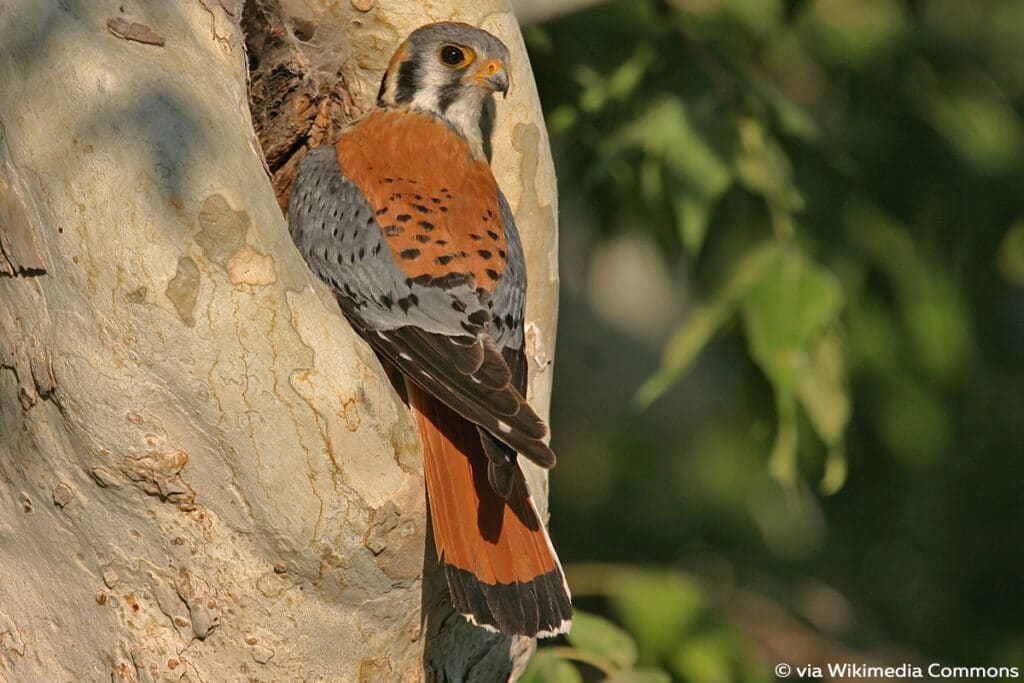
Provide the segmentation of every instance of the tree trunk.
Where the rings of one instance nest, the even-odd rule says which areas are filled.
[[[427,21],[454,19],[482,26],[502,37],[512,50],[513,92],[499,104],[493,140],[495,173],[516,212],[530,267],[528,337],[533,405],[548,406],[557,294],[554,178],[541,113],[517,25],[504,0],[439,0],[421,4],[395,0],[249,0],[109,1],[1,0],[0,19],[0,681],[47,680],[499,680],[521,670],[533,643],[489,635],[452,614],[426,533],[420,445],[413,421],[372,353],[349,329],[327,289],[314,279],[291,243],[279,205],[306,144],[330,143],[340,124],[370,107],[391,52],[410,30]],[[274,62],[298,64],[292,91],[259,79]],[[527,474],[541,507],[546,497],[543,475],[532,468]],[[243,23],[248,32],[253,80],[251,110]]]

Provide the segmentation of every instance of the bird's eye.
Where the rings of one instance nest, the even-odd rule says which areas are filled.
[[[466,65],[472,61],[472,53],[456,45],[445,45],[440,49],[439,56],[441,61],[448,66],[457,67]]]

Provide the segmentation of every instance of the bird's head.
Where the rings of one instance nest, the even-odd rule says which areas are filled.
[[[425,25],[412,32],[396,51],[383,78],[378,96],[378,105],[386,107],[407,107],[431,113],[444,119],[469,139],[478,134],[480,119],[485,104],[494,92],[506,93],[510,84],[507,70],[508,50],[500,40],[484,30],[463,23],[444,22]]]

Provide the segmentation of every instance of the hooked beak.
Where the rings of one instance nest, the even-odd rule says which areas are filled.
[[[508,73],[504,64],[499,60],[488,60],[469,78],[477,84],[494,92],[499,92],[506,96],[510,83]]]

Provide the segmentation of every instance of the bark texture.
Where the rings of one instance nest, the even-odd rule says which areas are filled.
[[[524,663],[532,643],[487,635],[451,613],[426,536],[420,448],[413,421],[371,352],[348,328],[326,288],[316,282],[292,245],[275,194],[285,196],[294,164],[309,142],[329,142],[344,121],[369,107],[392,50],[409,31],[426,21],[456,19],[483,26],[502,37],[513,51],[513,93],[498,108],[493,164],[523,233],[532,282],[527,318],[534,404],[547,406],[557,290],[554,181],[543,123],[518,29],[504,0],[405,2],[397,0],[281,0],[276,24],[280,43],[264,50],[251,40],[254,75],[276,47],[305,62],[291,90],[254,79],[251,119],[243,26],[265,3],[233,0],[149,1],[5,0],[0,3],[0,577],[0,680],[502,680]],[[543,505],[544,479],[533,469],[527,475]]]

